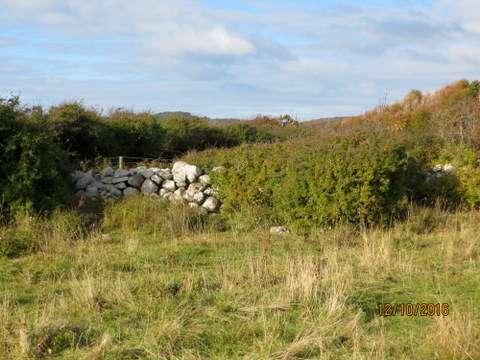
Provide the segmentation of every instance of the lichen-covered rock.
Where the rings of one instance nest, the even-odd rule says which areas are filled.
[[[168,191],[173,192],[178,188],[173,180],[165,180],[162,184],[162,188]]]
[[[133,187],[139,189],[142,185],[145,180],[145,179],[142,174],[137,173],[130,177],[128,181],[128,184]]]
[[[143,183],[141,187],[141,192],[146,195],[149,195],[158,191],[158,187],[152,180],[148,179],[146,179]]]
[[[214,197],[210,196],[210,198],[209,196],[201,206],[210,212],[214,212],[218,210],[219,206],[219,201]]]
[[[134,196],[139,194],[139,190],[138,190],[135,188],[131,187],[127,187],[127,188],[123,190],[123,193],[124,197]]]

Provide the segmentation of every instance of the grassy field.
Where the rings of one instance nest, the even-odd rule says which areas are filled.
[[[15,227],[1,228],[0,236],[11,241],[12,248],[18,245],[18,254],[0,258],[0,359],[42,358],[85,359],[480,359],[480,242],[480,214],[473,212],[446,213],[438,209],[413,209],[407,220],[388,229],[371,229],[360,231],[342,227],[316,232],[308,237],[270,235],[267,229],[259,228],[244,233],[234,227],[223,231],[221,223],[213,219],[207,221],[182,208],[167,207],[150,199],[131,199],[106,208],[98,224],[86,230],[75,213],[56,213],[50,221],[26,216],[18,219]],[[449,303],[449,316],[417,317],[400,316],[382,317],[378,315],[378,303],[431,303]]]

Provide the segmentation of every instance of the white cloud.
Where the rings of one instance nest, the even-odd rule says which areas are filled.
[[[200,0],[0,0],[0,30],[21,29],[26,35],[12,46],[0,38],[3,60],[0,69],[3,89],[7,91],[19,89],[33,98],[47,96],[60,100],[80,97],[91,103],[151,107],[157,110],[176,109],[223,116],[264,112],[292,112],[304,117],[360,112],[378,104],[379,99],[387,92],[390,100],[395,100],[412,88],[431,89],[461,78],[480,78],[480,2],[469,0],[435,0],[431,6],[423,2],[398,2],[394,5],[370,6],[354,0],[344,0],[352,6],[303,10],[300,0],[294,9],[286,0],[262,0],[261,10],[248,12],[209,8]],[[58,79],[58,86],[48,79]]]
[[[228,30],[224,24],[218,23],[211,13],[200,7],[196,0],[164,0],[160,2],[152,0],[108,0],[104,1],[86,0],[0,0],[0,5],[5,5],[8,10],[4,17],[5,21],[27,18],[31,21],[39,21],[41,24],[60,28],[70,35],[107,36],[126,35],[135,36],[150,54],[153,49],[157,54],[179,56],[186,54],[217,55],[247,55],[255,52],[255,46],[247,39]]]

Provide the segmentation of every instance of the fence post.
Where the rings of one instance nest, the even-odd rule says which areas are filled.
[[[124,165],[124,161],[123,156],[119,156],[118,161],[118,167],[119,169],[123,169]]]

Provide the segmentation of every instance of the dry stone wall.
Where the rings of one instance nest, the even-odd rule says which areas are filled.
[[[181,161],[173,163],[172,168],[138,167],[127,170],[108,167],[99,172],[90,171],[86,172],[78,171],[72,174],[78,195],[91,199],[116,200],[121,198],[143,194],[144,195],[173,202],[186,202],[191,207],[205,213],[215,212],[219,210],[220,204],[216,190],[211,185],[209,175],[202,172],[201,168]],[[221,171],[221,167],[217,167],[211,171]]]

